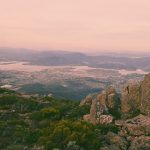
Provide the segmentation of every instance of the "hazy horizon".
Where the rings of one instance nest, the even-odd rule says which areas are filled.
[[[18,52],[20,53],[21,51],[26,52],[30,52],[28,53],[32,52],[36,53],[37,52],[56,52],[61,53],[59,52],[64,52],[79,53],[91,56],[93,55],[94,56],[105,55],[103,56],[107,55],[105,56],[109,55],[112,56],[110,55],[115,56],[123,56],[127,57],[125,56],[130,57],[128,56],[135,57],[148,57],[150,56],[150,52],[148,51],[149,52],[137,51],[139,52],[133,51],[117,51],[105,50],[93,51],[91,48],[91,51],[86,51],[76,50],[78,49],[73,50],[57,49],[32,49],[20,47],[21,48],[7,47],[0,47],[0,52],[4,51],[11,52],[11,51]]]
[[[4,47],[21,48],[37,50],[57,50],[74,51],[93,54],[106,53],[128,53],[132,54],[141,53],[150,53],[150,10],[149,8],[150,4],[150,0],[131,0],[122,0],[124,1],[116,0],[111,1],[105,0],[93,0],[95,1],[87,0],[65,0],[61,1],[55,0],[56,1],[43,0],[45,1],[37,0],[33,0],[29,1],[23,0],[15,0],[11,1],[7,0],[0,0],[0,47]]]

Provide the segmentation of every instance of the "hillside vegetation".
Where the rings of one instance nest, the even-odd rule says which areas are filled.
[[[105,134],[110,131],[114,132],[118,131],[117,127],[113,125],[103,125],[99,126],[86,122],[82,120],[82,116],[90,112],[90,106],[79,106],[79,102],[68,100],[63,100],[52,98],[44,97],[46,98],[26,98],[17,93],[4,89],[0,89],[0,149],[5,150],[23,150],[23,149],[53,150],[54,148],[58,148],[62,150],[80,149],[91,150],[98,150],[101,146],[102,142],[101,141],[101,134]]]
[[[63,99],[57,99],[53,97],[33,97],[21,94],[5,89],[0,89],[0,149],[5,150],[111,150],[150,150],[150,74],[145,76],[143,81],[128,84],[123,87],[120,94],[118,94],[114,87],[110,87],[106,90],[97,94],[88,95],[82,102]]]

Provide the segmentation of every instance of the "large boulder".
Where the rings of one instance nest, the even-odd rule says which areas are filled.
[[[127,118],[131,116],[131,117],[137,114],[137,112],[142,113],[146,115],[150,116],[150,74],[149,74],[145,76],[144,80],[138,83],[132,83],[125,85],[121,92],[121,110],[124,116],[128,117]]]
[[[84,120],[90,120],[91,123],[96,124],[108,124],[112,122],[113,121],[113,117],[111,113],[112,112],[116,112],[120,110],[120,100],[118,95],[113,87],[109,87],[106,91],[104,91],[100,94],[99,94],[95,97],[93,97],[95,98],[89,101],[93,103],[91,105],[90,114],[88,116],[84,116]],[[90,116],[90,118],[88,117]]]
[[[119,137],[123,137],[127,141],[128,145],[128,149],[131,150],[149,150],[150,148],[150,117],[143,115],[139,115],[131,119],[123,120],[119,120],[115,121],[115,123],[119,128],[120,126],[120,132],[118,134]]]
[[[150,74],[149,74],[147,75],[146,75],[144,79],[141,83],[141,90],[142,88],[141,93],[141,102],[140,106],[142,106],[140,108],[141,112],[149,116],[150,116]]]
[[[122,90],[121,93],[121,108],[122,112],[127,114],[132,112],[138,109],[140,109],[141,97],[141,85],[139,84],[131,83],[126,85],[125,85]]]
[[[131,119],[124,120],[120,120],[119,122],[119,120],[115,121],[115,123],[116,125],[121,127],[121,130],[120,135],[125,136],[129,136],[127,135],[133,136],[150,135],[150,117],[143,115],[141,115],[141,114]]]
[[[139,115],[131,119],[123,120],[119,120],[115,121],[116,126],[121,129],[120,130],[117,134],[115,133],[109,132],[105,135],[103,135],[101,139],[103,142],[102,148],[99,150],[110,150],[108,149],[115,150],[149,150],[150,148],[150,118],[147,116],[143,115]]]

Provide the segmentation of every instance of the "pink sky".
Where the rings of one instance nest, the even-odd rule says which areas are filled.
[[[135,52],[143,51],[150,52],[150,0],[0,0],[0,47],[17,47],[37,49],[51,49],[76,50],[84,52],[89,52],[105,50],[107,51],[124,52],[125,50]]]

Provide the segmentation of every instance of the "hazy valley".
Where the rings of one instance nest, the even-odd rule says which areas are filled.
[[[3,50],[0,54],[0,86],[19,91],[25,94],[36,95],[51,95],[55,96],[59,98],[67,98],[77,100],[84,98],[87,94],[92,93],[96,93],[106,88],[111,85],[115,86],[119,92],[119,90],[123,84],[129,81],[136,80],[141,80],[144,74],[148,73],[149,67],[148,63],[144,66],[145,68],[142,67],[146,62],[150,60],[146,57],[138,58],[133,58],[117,56],[89,56],[81,53],[65,52],[39,52],[35,53],[34,51],[28,52],[30,51],[25,50],[22,54],[17,51],[11,51],[9,54]],[[133,65],[127,65],[131,62],[132,61]]]

